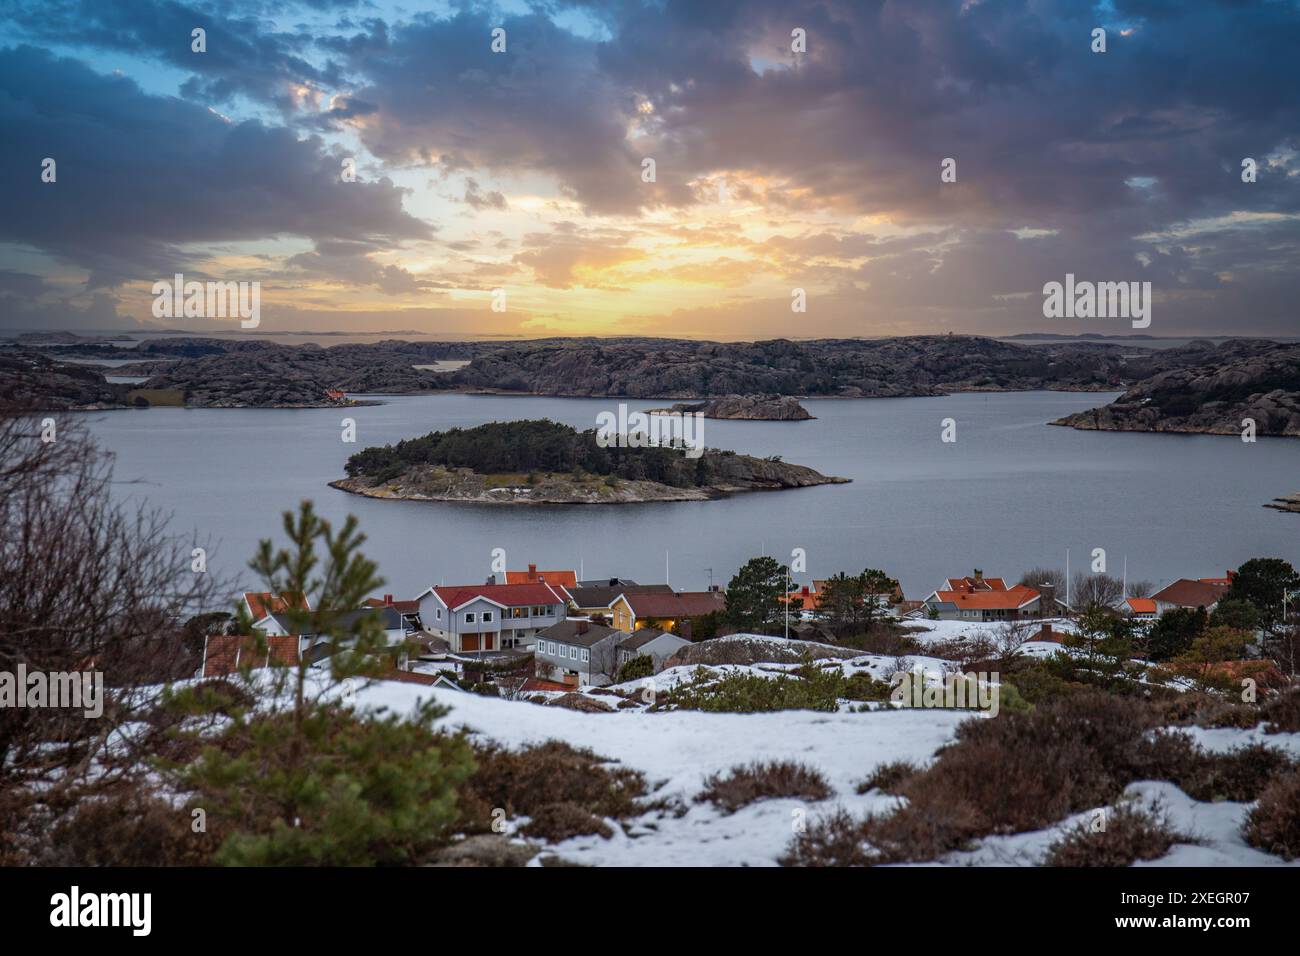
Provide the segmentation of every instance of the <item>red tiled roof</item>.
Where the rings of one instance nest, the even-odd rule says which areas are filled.
[[[431,589],[443,603],[450,608],[455,609],[476,598],[481,597],[504,606],[546,605],[567,602],[568,594],[562,587],[543,583],[536,584],[468,585],[437,587]]]
[[[1224,577],[1218,578],[1203,578],[1199,579],[1200,583],[1224,586],[1231,586],[1235,573],[1229,569]]]
[[[398,613],[407,614],[419,613],[419,600],[395,600],[388,604],[382,599],[378,598],[368,598],[362,603],[368,607],[374,607],[381,608],[387,606],[393,607]]]
[[[548,584],[557,585],[567,588],[576,588],[577,584],[576,572],[572,570],[537,570],[531,568],[525,571],[505,571],[506,584],[514,584],[537,583],[543,581]]]
[[[1038,590],[1022,585],[1007,589],[977,590],[973,591],[959,590],[941,590],[936,593],[940,602],[951,603],[962,609],[992,610],[1007,609],[1016,609],[1040,597]]]
[[[1008,591],[1007,587],[1004,579],[996,577],[984,577],[981,582],[977,582],[973,577],[967,576],[962,578],[952,579],[946,579],[947,591]]]
[[[207,640],[203,665],[203,677],[218,677],[236,672],[240,666],[247,665],[256,669],[267,666],[269,662],[289,666],[298,664],[299,637],[295,635],[270,636],[266,638],[266,650],[260,649],[255,638],[250,635],[210,635]]]
[[[1170,604],[1180,607],[1192,608],[1203,607],[1209,608],[1220,600],[1228,588],[1224,585],[1186,579],[1179,579],[1152,596],[1156,602]]]
[[[716,610],[721,610],[725,605],[725,597],[720,591],[708,591],[704,592],[684,592],[662,593],[649,592],[637,593],[627,592],[622,596],[637,617],[666,618],[677,618],[697,616]]]
[[[1128,605],[1132,612],[1137,613],[1155,613],[1157,609],[1155,600],[1151,598],[1130,597],[1126,599]]]
[[[308,602],[304,594],[289,592],[278,595],[267,592],[245,592],[244,597],[254,621],[260,621],[270,614],[279,613],[292,607],[302,610],[311,610]]]

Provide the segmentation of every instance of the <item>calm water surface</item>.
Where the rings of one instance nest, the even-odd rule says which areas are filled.
[[[411,596],[431,584],[480,581],[489,573],[492,548],[505,548],[510,566],[575,567],[591,578],[616,574],[651,583],[667,579],[678,588],[725,582],[744,560],[764,552],[788,562],[791,548],[807,550],[808,577],[881,566],[899,578],[909,596],[922,597],[945,577],[975,568],[1010,577],[1041,563],[1063,566],[1068,547],[1073,570],[1083,568],[1093,548],[1103,547],[1116,575],[1126,554],[1129,577],[1155,580],[1216,575],[1252,556],[1276,555],[1300,564],[1300,517],[1260,507],[1277,495],[1300,490],[1300,441],[1266,438],[1248,445],[1233,437],[1092,433],[1044,425],[1057,416],[1107,403],[1114,395],[1031,392],[881,400],[807,400],[815,421],[784,423],[707,421],[703,432],[708,445],[762,456],[773,455],[853,480],[852,484],[744,495],[715,501],[604,506],[507,506],[370,500],[328,488],[350,454],[368,445],[389,443],[435,430],[501,420],[544,417],[588,429],[611,400],[449,395],[382,398],[385,404],[352,409],[268,410],[153,409],[95,414],[91,429],[117,456],[118,494],[171,512],[177,530],[195,531],[213,545],[210,568],[240,575],[260,538],[281,535],[280,514],[307,497],[331,520],[355,513],[369,539],[366,547],[397,596]],[[357,444],[342,443],[340,420],[347,415],[357,420]],[[958,442],[940,442],[941,420],[956,419]],[[632,410],[663,406],[663,401],[632,401]]]

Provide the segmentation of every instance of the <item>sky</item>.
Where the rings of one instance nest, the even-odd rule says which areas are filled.
[[[411,332],[446,338],[649,335],[728,340],[960,333],[1130,333],[1125,319],[1045,318],[1043,285],[1066,279],[1152,283],[1151,335],[1297,335],[1300,294],[1300,3],[1215,0],[911,0],[608,0],[400,3],[365,0],[0,0],[0,329],[239,329],[238,318],[154,318],[154,283],[172,279],[259,282],[262,331]],[[1254,182],[1243,182],[1243,159],[1255,160]]]

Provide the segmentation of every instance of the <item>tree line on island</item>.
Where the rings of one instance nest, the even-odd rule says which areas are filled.
[[[389,481],[420,465],[468,469],[481,474],[578,473],[629,480],[646,480],[683,488],[710,486],[720,475],[718,463],[736,453],[710,448],[694,460],[683,455],[681,450],[668,447],[604,447],[598,442],[596,428],[583,431],[547,419],[489,423],[471,428],[454,428],[380,447],[369,447],[351,456],[345,466],[349,478],[366,478],[378,482]]]

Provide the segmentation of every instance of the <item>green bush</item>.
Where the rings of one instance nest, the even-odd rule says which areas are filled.
[[[615,683],[622,683],[646,678],[654,675],[654,659],[648,655],[640,655],[624,663],[619,669],[615,679]]]
[[[841,700],[882,701],[889,699],[890,686],[862,672],[847,678],[839,668],[822,668],[809,663],[790,673],[767,677],[749,672],[729,671],[720,676],[706,668],[697,669],[691,681],[659,695],[654,709],[675,709],[717,712],[746,713],[801,709],[837,712]]]
[[[326,866],[415,864],[446,840],[457,817],[457,790],[474,768],[471,749],[461,737],[432,732],[429,725],[440,713],[429,707],[417,721],[366,714],[335,704],[315,702],[303,709],[300,723],[290,714],[268,714],[233,723],[200,757],[178,773],[183,787],[192,792],[190,806],[202,809],[229,834],[214,857],[225,865]]]

